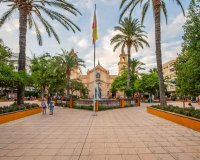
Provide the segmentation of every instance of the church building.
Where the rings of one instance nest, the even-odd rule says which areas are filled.
[[[121,53],[119,57],[120,59],[118,63],[118,67],[119,71],[118,70],[118,75],[111,75],[109,71],[102,66],[101,66],[99,62],[98,61],[98,65],[95,67],[96,73],[96,83],[97,85],[100,89],[101,94],[101,98],[110,98],[112,95],[110,91],[112,82],[113,82],[114,78],[120,75],[122,69],[127,66],[128,58],[127,54],[123,53]],[[80,78],[81,80],[87,87],[89,91],[88,98],[92,98],[94,94],[94,69],[89,69],[91,70],[88,70],[86,75],[80,75]],[[118,96],[123,96],[123,94],[119,92],[117,95]]]

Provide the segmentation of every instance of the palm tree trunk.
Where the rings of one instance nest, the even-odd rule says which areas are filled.
[[[160,18],[160,0],[155,0],[154,3],[154,8],[155,24],[155,32],[156,48],[156,55],[157,65],[159,80],[159,86],[160,96],[160,100],[161,106],[165,106],[166,104],[165,93],[165,89],[163,75],[162,64],[161,47],[161,35]]]
[[[19,10],[19,17],[20,15],[19,20],[19,52],[18,67],[18,71],[25,71],[26,61],[26,41],[27,25],[27,16],[26,11],[22,8],[20,9]],[[24,99],[24,94],[25,88],[24,84],[18,84],[17,99],[18,106],[19,105],[24,103],[23,97]]]
[[[131,87],[130,86],[130,60],[131,46],[129,45],[127,46],[128,52],[128,67],[127,80],[127,88]]]
[[[70,91],[70,81],[71,71],[67,71],[67,97],[69,97]]]

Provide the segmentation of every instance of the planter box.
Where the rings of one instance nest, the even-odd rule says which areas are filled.
[[[14,100],[0,100],[0,102],[14,102]]]
[[[197,131],[200,131],[200,120],[195,118],[189,117],[182,115],[166,111],[165,111],[158,109],[150,107],[147,107],[147,112],[152,114],[163,118],[176,123],[187,127]]]
[[[42,109],[40,106],[39,108],[35,108],[30,110],[26,110],[14,112],[9,113],[0,115],[0,124],[1,124],[11,121],[22,118],[27,116],[36,114],[41,112],[42,110]]]

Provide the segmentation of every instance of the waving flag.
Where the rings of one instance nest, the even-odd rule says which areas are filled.
[[[97,25],[96,12],[96,6],[95,4],[95,8],[93,22],[92,27],[93,33],[92,31],[93,44],[95,43],[98,38],[98,32]]]

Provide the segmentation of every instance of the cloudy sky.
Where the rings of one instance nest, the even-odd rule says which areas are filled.
[[[61,44],[58,44],[54,38],[49,38],[42,27],[41,28],[42,33],[43,37],[43,46],[39,46],[34,31],[29,30],[27,36],[27,55],[32,58],[33,54],[40,55],[46,52],[51,53],[49,54],[54,55],[61,52],[61,49],[69,50],[73,48],[77,51],[79,56],[85,61],[87,67],[83,69],[83,73],[84,73],[93,66],[93,59],[92,30],[92,23],[94,8],[94,4],[97,3],[97,17],[99,32],[99,38],[97,42],[97,50],[96,52],[97,60],[99,59],[101,65],[109,70],[111,74],[118,74],[118,68],[117,64],[119,59],[120,50],[113,52],[113,48],[110,44],[110,40],[115,34],[113,27],[118,25],[119,16],[120,14],[119,7],[121,0],[68,0],[71,2],[81,11],[82,15],[77,17],[70,15],[68,16],[81,28],[81,32],[78,32],[75,34],[67,30],[58,23],[53,21],[51,22],[53,26],[56,30],[61,40]],[[180,51],[181,51],[181,47],[183,31],[182,26],[186,19],[183,15],[180,8],[176,4],[175,2],[166,0],[168,11],[168,24],[166,25],[164,17],[162,15],[162,53],[163,63],[175,58]],[[152,10],[149,10],[146,17],[144,25],[145,25],[145,30],[148,34],[148,41],[150,45],[150,48],[145,48],[136,52],[132,49],[132,57],[136,58],[146,64],[146,72],[151,68],[156,67],[155,53],[154,32],[154,21],[153,17]],[[10,20],[0,29],[0,38],[4,40],[5,44],[11,48],[14,52],[18,53],[18,32],[19,27],[18,20],[18,12],[16,11],[12,16]],[[141,8],[137,8],[133,13],[133,17],[140,19],[141,15]],[[5,10],[6,12],[7,6],[5,4],[0,4],[0,14],[1,16]],[[187,10],[189,5],[189,0],[181,0],[185,10]]]

